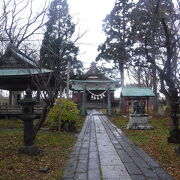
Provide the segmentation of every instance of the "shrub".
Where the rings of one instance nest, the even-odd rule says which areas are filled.
[[[52,109],[50,111],[48,115],[48,121],[54,126],[58,126],[59,122],[59,116],[61,119],[61,124],[62,128],[66,125],[64,124],[68,124],[68,127],[71,124],[75,124],[76,121],[78,117],[79,111],[77,108],[77,103],[76,105],[73,101],[66,99],[57,99],[56,103]]]

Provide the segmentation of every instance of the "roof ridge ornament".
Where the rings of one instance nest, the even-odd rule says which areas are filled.
[[[94,61],[91,62],[91,67],[94,67],[95,65],[95,68],[97,63]]]

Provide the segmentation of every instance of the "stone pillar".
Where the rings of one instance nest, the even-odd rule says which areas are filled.
[[[108,87],[108,115],[112,115],[111,108],[111,98],[110,85]]]
[[[86,84],[84,84],[83,89],[83,95],[82,102],[82,106],[81,110],[82,110],[81,114],[84,115],[86,115]]]
[[[17,99],[18,91],[11,91],[11,105],[15,105],[14,106],[18,105]]]

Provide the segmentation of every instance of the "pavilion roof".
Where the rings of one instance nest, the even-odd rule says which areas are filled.
[[[51,70],[45,69],[40,69],[42,70],[36,69],[28,69],[24,68],[26,69],[20,68],[22,69],[0,69],[0,77],[11,76],[18,76],[29,75],[33,75],[43,73],[47,73],[51,72]]]
[[[4,54],[0,58],[1,63],[0,64],[0,69],[17,68],[15,69],[24,68],[37,68],[37,63],[36,61],[32,59],[23,52],[21,51],[16,47],[12,44],[9,44]]]
[[[39,68],[37,62],[32,59],[24,53],[17,48],[11,44],[7,47],[5,54],[0,57],[0,89],[16,91],[20,91],[24,90],[28,87],[29,87],[33,90],[37,89],[36,85],[34,82],[33,77],[34,75],[40,78],[39,74],[40,75],[42,75],[45,79],[48,75],[48,73],[54,72],[51,70],[43,68]]]
[[[124,97],[153,97],[155,96],[153,92],[150,88],[144,87],[130,87],[126,88],[122,88],[121,91],[121,96]]]
[[[24,53],[17,48],[13,46],[10,46],[10,50],[14,53],[14,55],[18,56],[19,58],[28,64],[33,66],[36,67],[37,67],[37,63],[35,63],[35,61]]]
[[[16,47],[12,44],[9,44],[4,55],[0,57],[0,62],[1,60],[0,67],[0,77],[18,76],[33,75],[37,74],[53,72],[51,70],[43,68],[44,69],[38,68],[38,67],[36,62]]]

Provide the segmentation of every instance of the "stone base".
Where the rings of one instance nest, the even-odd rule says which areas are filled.
[[[18,152],[22,154],[35,155],[39,154],[40,152],[40,151],[36,145],[35,144],[31,146],[24,146],[20,147]]]
[[[180,155],[180,146],[175,149],[176,154]]]
[[[127,129],[141,130],[148,129],[154,129],[150,124],[149,126],[148,119],[148,115],[146,114],[130,114],[129,117],[129,122],[127,126]]]

